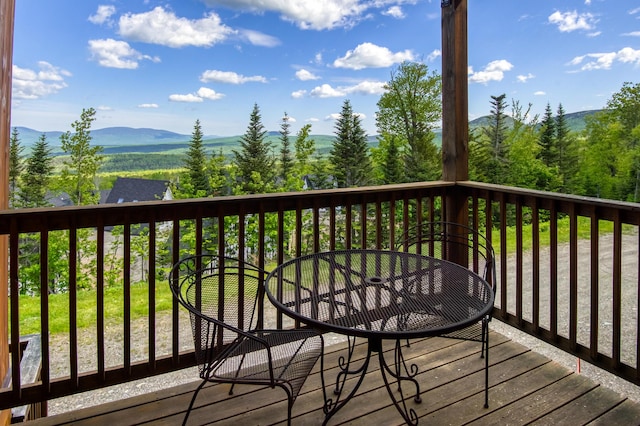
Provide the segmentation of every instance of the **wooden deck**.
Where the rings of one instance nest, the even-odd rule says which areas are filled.
[[[483,424],[590,425],[627,425],[640,424],[640,405],[625,398],[496,333],[491,332],[489,409],[483,408],[484,362],[479,356],[480,343],[438,337],[414,342],[403,352],[409,360],[419,365],[419,378],[422,388],[422,403],[408,402],[420,416],[419,424],[442,425]],[[131,425],[135,424],[174,425],[181,423],[193,391],[199,382],[28,422],[32,425]],[[254,386],[236,386],[233,397],[228,395],[228,386],[210,385],[200,392],[196,406],[189,418],[189,425],[265,425],[286,424],[286,405],[284,392],[280,389],[258,388]],[[377,360],[372,360],[369,371],[356,396],[330,420],[329,425],[400,425],[404,423],[399,413],[391,403],[379,373]],[[318,363],[314,372],[307,381],[293,408],[293,425],[321,425],[324,418],[321,408],[322,396]],[[347,345],[340,344],[327,347],[325,366],[336,369],[338,357]],[[366,346],[362,344],[357,347],[358,357],[366,354]]]

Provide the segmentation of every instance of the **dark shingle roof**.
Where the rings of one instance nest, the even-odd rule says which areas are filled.
[[[135,178],[124,178],[118,177],[105,202],[106,204],[113,203],[144,201],[162,200],[169,183],[170,182],[161,180],[154,180]]]

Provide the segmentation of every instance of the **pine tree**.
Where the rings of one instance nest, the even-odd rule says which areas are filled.
[[[43,133],[33,147],[30,157],[27,158],[22,179],[22,184],[20,190],[22,207],[44,207],[49,205],[46,199],[46,193],[49,188],[53,169],[51,151],[45,136]]]
[[[371,164],[368,152],[368,146],[366,133],[362,127],[360,119],[358,115],[354,114],[349,100],[345,100],[342,109],[341,113],[336,123],[335,128],[336,139],[334,141],[330,154],[330,158],[333,168],[334,174],[338,187],[356,187],[365,185],[370,183],[371,175]]]
[[[188,178],[188,185],[185,184],[182,188],[184,190],[186,186],[189,186],[188,192],[190,193],[190,197],[203,197],[209,195],[210,191],[209,180],[206,169],[207,163],[206,156],[203,144],[203,136],[200,122],[198,118],[194,124],[194,128],[185,160],[185,166],[187,170]]]
[[[18,190],[20,183],[20,179],[24,166],[22,160],[22,152],[24,149],[20,143],[18,130],[14,126],[10,139],[9,173],[9,206],[14,208],[18,205],[19,195]]]
[[[555,167],[557,158],[556,153],[556,131],[555,120],[549,103],[547,103],[541,126],[540,135],[538,143],[540,150],[538,157],[547,167]]]
[[[96,113],[95,109],[89,108],[82,111],[80,121],[76,120],[72,125],[74,133],[68,131],[60,136],[62,149],[68,156],[63,162],[61,177],[62,189],[68,193],[74,205],[85,205],[96,204],[99,200],[99,194],[95,181],[98,170],[104,158],[99,154],[103,151],[101,146],[91,146],[91,140],[90,129]]]
[[[489,124],[481,129],[484,137],[480,142],[487,154],[484,174],[485,174],[488,183],[502,184],[506,182],[507,176],[506,172],[508,155],[507,136],[507,126],[505,110],[506,110],[505,94],[497,96],[491,96],[491,109],[490,113]]]
[[[385,135],[383,137],[386,143],[385,157],[382,161],[381,165],[383,180],[382,184],[389,184],[402,183],[404,180],[404,167],[401,158],[401,152],[398,138],[393,135]]]
[[[282,120],[280,132],[280,139],[282,143],[280,153],[280,177],[284,183],[289,179],[294,165],[291,151],[289,138],[290,134],[290,124],[289,122],[290,118],[285,111],[283,119]]]
[[[571,136],[570,130],[567,123],[564,110],[562,104],[559,104],[556,115],[555,121],[557,160],[558,169],[560,173],[562,184],[561,191],[570,193],[573,189],[573,182],[577,172],[578,160],[576,142],[575,138]]]
[[[271,144],[265,141],[267,132],[262,124],[260,110],[257,104],[255,103],[250,117],[250,122],[245,133],[241,138],[240,142],[241,148],[239,151],[234,150],[234,164],[239,171],[240,189],[243,193],[263,193],[270,192],[274,185],[274,180],[277,172],[274,170],[275,160],[271,152]]]

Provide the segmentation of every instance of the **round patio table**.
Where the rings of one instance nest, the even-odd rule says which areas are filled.
[[[418,417],[414,409],[407,406],[402,389],[402,382],[412,382],[416,390],[414,401],[420,402],[420,389],[416,377],[418,370],[417,365],[407,365],[402,354],[400,340],[446,334],[468,326],[484,318],[494,306],[494,295],[490,284],[466,267],[440,259],[419,254],[384,250],[339,250],[312,254],[292,259],[276,267],[268,276],[265,283],[267,296],[279,312],[315,328],[348,336],[349,348],[347,358],[341,357],[333,396],[327,396],[324,375],[324,360],[321,360],[322,381],[325,402],[323,408],[325,415],[324,424],[355,395],[367,371],[372,353],[378,353],[380,369],[385,385],[393,403],[408,424],[417,424]],[[352,367],[352,357],[356,337],[367,338],[368,348],[364,363],[356,368]],[[382,340],[395,340],[394,359],[392,365],[386,362],[382,348]],[[359,375],[357,382],[345,398],[341,396],[347,376]],[[391,387],[390,378],[397,382],[398,398]]]

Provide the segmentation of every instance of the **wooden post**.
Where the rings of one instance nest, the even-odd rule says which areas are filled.
[[[8,209],[9,205],[9,168],[11,101],[12,77],[13,36],[14,22],[15,0],[0,0],[0,117],[0,210]],[[9,365],[8,320],[8,236],[0,236],[0,385],[7,374]],[[11,418],[11,410],[0,411],[0,425],[9,425]]]
[[[442,10],[442,81],[443,92],[442,101],[443,108],[442,141],[442,151],[443,181],[463,181],[468,179],[468,95],[467,0],[441,0]],[[468,204],[466,199],[459,196],[453,191],[446,199],[445,221],[468,224]]]

